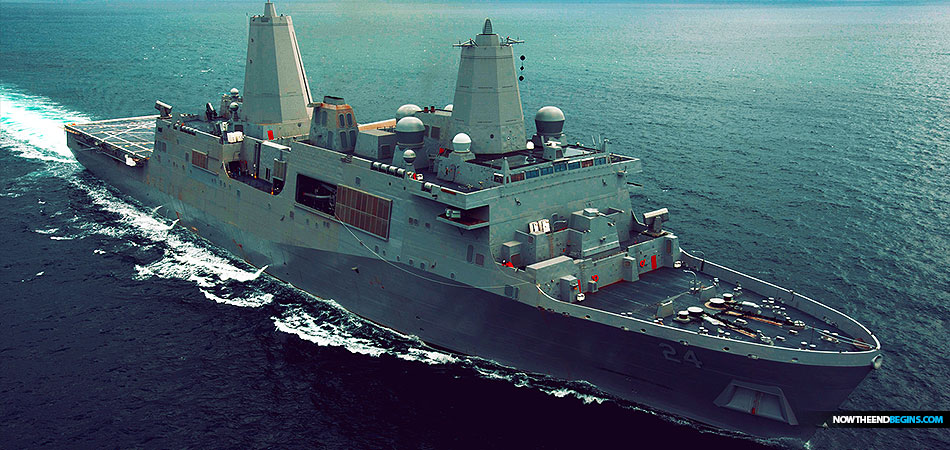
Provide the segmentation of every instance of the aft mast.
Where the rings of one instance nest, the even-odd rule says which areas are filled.
[[[503,39],[493,32],[491,21],[486,19],[481,34],[466,42],[456,45],[462,48],[452,114],[452,124],[454,133],[464,132],[471,137],[471,151],[476,154],[501,154],[524,149],[526,144],[524,118],[513,54],[512,45],[520,42],[507,37]]]

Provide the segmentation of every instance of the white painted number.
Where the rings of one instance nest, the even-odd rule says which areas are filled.
[[[683,356],[683,360],[686,362],[693,363],[696,367],[697,368],[701,368],[702,364],[696,357],[693,351],[691,350],[687,350]]]
[[[702,364],[695,355],[692,350],[687,350],[684,354],[682,360],[677,357],[676,350],[670,345],[666,343],[660,343],[659,345],[665,358],[666,359],[675,362],[680,363],[684,361],[690,363],[694,364],[696,368],[701,368]]]

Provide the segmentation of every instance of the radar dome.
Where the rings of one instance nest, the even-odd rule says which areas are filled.
[[[561,109],[554,106],[547,106],[540,108],[536,114],[535,121],[552,122],[561,122],[565,121],[565,116]]]
[[[236,102],[232,102],[231,104],[230,102],[229,109],[232,111],[237,111],[240,105]]]
[[[563,112],[558,108],[554,106],[546,106],[539,109],[535,117],[535,122],[538,134],[545,137],[556,137],[561,135],[565,119]]]
[[[442,109],[445,111],[453,111],[454,105],[452,104],[448,104]]]
[[[397,133],[411,133],[423,131],[425,130],[425,126],[421,120],[415,117],[403,117],[397,121],[396,128],[395,128]]]
[[[239,95],[239,91],[237,88],[233,88],[230,90],[230,94],[235,97]]]
[[[463,133],[459,133],[454,136],[452,141],[453,147],[453,151],[460,153],[464,153],[469,152],[472,141],[469,135]]]
[[[405,104],[398,108],[396,112],[396,121],[400,120],[405,117],[411,116],[417,112],[422,111],[422,108],[417,105],[413,104]]]
[[[403,152],[403,159],[406,163],[411,165],[414,161],[416,158],[416,154],[412,149],[408,149]]]
[[[422,146],[424,141],[424,137],[426,130],[425,126],[419,118],[411,116],[400,118],[395,126],[397,144],[406,148],[417,148]]]

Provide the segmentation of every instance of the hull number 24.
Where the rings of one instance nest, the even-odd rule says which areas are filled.
[[[701,368],[702,364],[697,358],[692,350],[687,350],[683,353],[682,358],[678,357],[676,350],[670,345],[666,343],[660,343],[659,345],[665,358],[668,360],[679,363],[685,362],[690,363],[696,366],[696,368]]]

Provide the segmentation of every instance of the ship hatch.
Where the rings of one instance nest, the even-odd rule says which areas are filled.
[[[793,425],[799,424],[782,390],[777,387],[733,380],[714,401],[717,406],[775,420]]]

